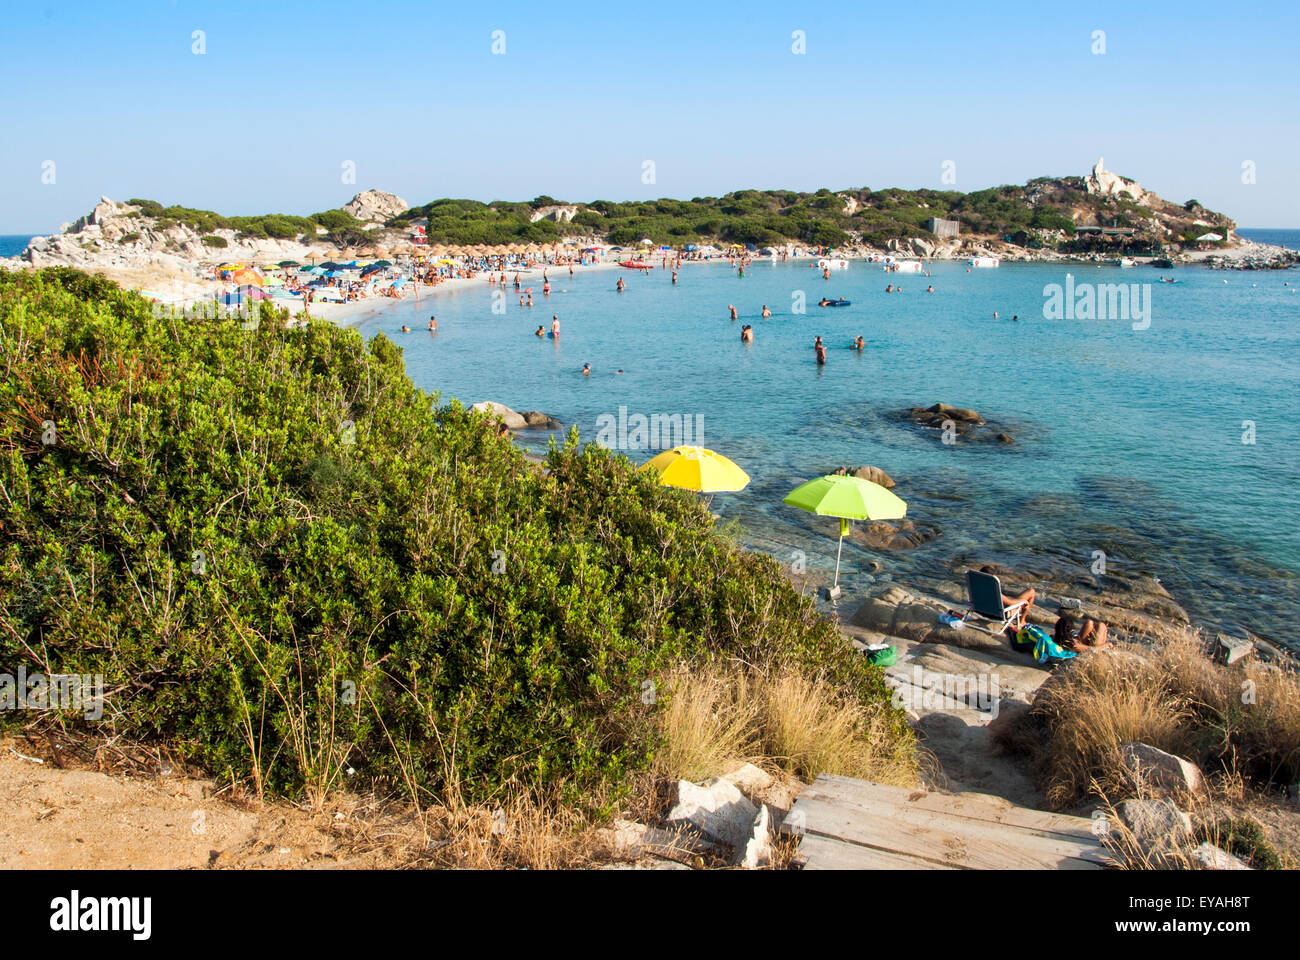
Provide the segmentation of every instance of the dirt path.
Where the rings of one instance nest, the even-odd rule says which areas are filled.
[[[923,643],[885,635],[850,625],[842,625],[843,632],[856,645],[889,642],[898,650],[898,662],[886,670],[887,682],[897,691],[922,746],[933,756],[933,762],[922,766],[924,786],[952,792],[974,792],[1002,797],[1016,805],[1045,809],[1045,800],[1022,761],[1001,752],[993,743],[988,726],[1010,703],[1027,703],[1049,674],[1009,651],[969,649],[938,643]],[[964,697],[960,689],[932,687],[937,678],[976,678]]]
[[[388,817],[377,805],[371,809],[361,800],[343,797],[325,810],[309,811],[288,804],[234,803],[215,796],[213,782],[174,776],[144,777],[58,767],[53,757],[33,758],[30,745],[10,739],[0,741],[0,869],[31,868],[135,868],[142,869],[395,867],[407,862],[403,852],[416,835],[414,820]]]

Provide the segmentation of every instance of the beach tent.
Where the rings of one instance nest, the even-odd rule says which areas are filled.
[[[1208,232],[1196,238],[1199,241],[1222,241],[1224,237],[1216,233]]]

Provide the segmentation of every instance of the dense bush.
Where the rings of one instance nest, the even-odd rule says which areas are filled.
[[[166,741],[225,777],[248,777],[270,792],[329,791],[347,775],[427,795],[454,787],[481,799],[511,785],[585,787],[616,783],[654,758],[655,681],[675,670],[740,660],[762,670],[793,669],[874,710],[876,746],[910,764],[911,739],[876,669],[869,667],[784,579],[773,559],[743,552],[717,534],[699,498],[654,484],[620,456],[571,438],[540,468],[471,413],[413,388],[396,345],[319,322],[290,330],[267,304],[254,330],[233,319],[156,320],[143,300],[98,278],[63,269],[0,277],[0,546],[0,668],[103,674],[109,693],[101,732]]]
[[[202,237],[202,243],[206,246],[213,248],[225,248],[229,245],[225,238],[215,235],[207,235]]]

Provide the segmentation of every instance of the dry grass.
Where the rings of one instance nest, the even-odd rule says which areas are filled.
[[[1252,662],[1225,667],[1207,658],[1198,638],[1185,636],[1151,650],[1129,645],[1079,658],[1040,689],[1032,709],[1017,728],[998,732],[1000,743],[1034,756],[1041,786],[1053,808],[1067,807],[1092,794],[1103,796],[1131,795],[1132,785],[1122,763],[1119,745],[1125,741],[1140,741],[1191,760],[1219,775],[1239,775],[1257,786],[1300,780],[1300,678],[1294,671]]]
[[[827,682],[787,670],[768,675],[743,665],[676,673],[668,681],[669,701],[657,716],[661,745],[656,757],[656,773],[664,778],[700,780],[745,762],[788,773],[809,782],[822,773],[833,773],[907,786],[916,782],[916,761],[912,741],[892,723],[888,704],[865,706],[841,695]]]

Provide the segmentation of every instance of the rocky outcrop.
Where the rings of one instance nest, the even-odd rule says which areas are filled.
[[[385,223],[410,209],[405,200],[393,194],[375,190],[366,190],[356,195],[342,209],[357,219],[364,222]]]
[[[574,205],[546,205],[533,210],[530,216],[530,222],[537,222],[541,220],[552,220],[558,223],[566,223],[571,221],[580,208]]]
[[[897,416],[917,425],[945,432],[954,439],[959,438],[980,442],[991,441],[1006,444],[1014,443],[1014,437],[995,424],[989,423],[977,412],[971,409],[957,407],[942,403],[935,403],[928,407],[914,407],[897,412]]]
[[[1103,158],[1099,158],[1085,182],[1085,188],[1088,194],[1113,198],[1126,197],[1141,205],[1146,200],[1147,194],[1137,182],[1123,177],[1104,169]]]
[[[869,548],[886,551],[897,551],[911,549],[936,539],[941,533],[937,527],[927,524],[917,524],[909,518],[898,522],[879,521],[852,528],[850,536],[855,540],[863,543]]]
[[[856,468],[840,467],[833,471],[834,475],[851,475],[877,484],[888,489],[894,488],[897,483],[884,471],[876,466],[864,465]]]
[[[471,410],[479,412],[488,412],[503,422],[508,429],[515,430],[529,429],[552,430],[559,429],[563,426],[559,421],[540,411],[517,412],[502,404],[492,401],[483,401],[472,405]]]

